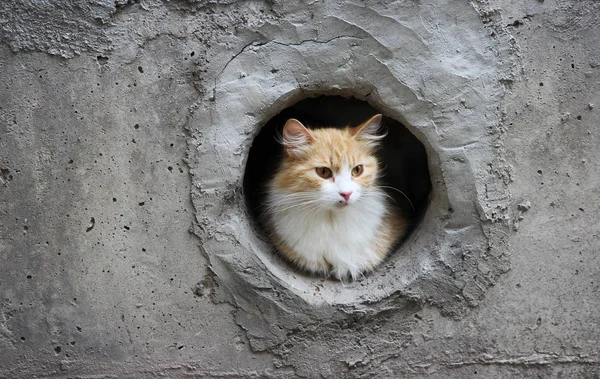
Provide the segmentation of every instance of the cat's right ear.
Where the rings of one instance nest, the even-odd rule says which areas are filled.
[[[312,141],[313,143],[314,138],[308,129],[299,121],[295,119],[289,119],[284,126],[283,131],[282,141],[286,154],[292,157],[297,156],[306,150]]]

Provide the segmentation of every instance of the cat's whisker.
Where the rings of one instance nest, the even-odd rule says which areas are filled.
[[[308,192],[294,192],[290,193],[282,194],[278,193],[277,196],[279,198],[300,198],[309,196],[310,197],[314,197],[314,195],[312,193]]]
[[[284,213],[295,208],[302,207],[310,207],[316,205],[317,205],[322,201],[318,200],[311,200],[313,201],[308,201],[296,203],[285,203],[275,204],[270,207],[267,208],[275,213],[281,214],[279,213]]]
[[[313,194],[309,194],[297,195],[293,194],[295,195],[290,195],[278,196],[271,198],[268,203],[275,204],[293,202],[299,202],[307,200],[315,200],[319,198]]]
[[[309,204],[313,202],[319,202],[322,200],[318,198],[315,198],[315,196],[311,196],[304,199],[280,199],[270,202],[269,205],[285,205],[289,204],[300,205]]]
[[[391,189],[392,190],[396,191],[404,196],[404,197],[409,203],[412,209],[413,213],[417,212],[414,206],[414,205],[408,196],[402,191],[394,187],[388,186],[378,186],[377,188]]]
[[[319,201],[321,201],[317,199],[311,199],[313,200],[292,201],[283,201],[273,202],[266,205],[267,210],[268,209],[272,209],[282,207],[293,206],[291,207],[298,206],[302,206],[311,204],[312,202]]]
[[[394,204],[398,205],[398,204],[395,198],[389,194],[384,191],[371,191],[371,192],[364,194],[367,195],[362,197],[372,196],[377,197],[381,196],[390,200],[394,202]],[[360,201],[364,201],[362,198],[358,200]]]

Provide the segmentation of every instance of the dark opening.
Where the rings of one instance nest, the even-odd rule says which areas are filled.
[[[283,148],[277,140],[281,133],[285,122],[290,118],[295,118],[310,127],[336,127],[357,126],[377,113],[381,113],[366,102],[353,98],[346,98],[339,96],[322,96],[314,98],[307,98],[284,110],[267,122],[258,134],[252,144],[247,162],[243,183],[243,190],[248,210],[260,232],[264,232],[260,217],[263,212],[267,185],[278,168],[283,155]],[[389,191],[411,222],[409,233],[416,226],[424,214],[428,204],[431,185],[426,151],[423,145],[403,124],[389,117],[384,117],[383,125],[388,134],[383,141],[379,157],[384,174],[382,184],[402,191],[410,201],[393,189]]]

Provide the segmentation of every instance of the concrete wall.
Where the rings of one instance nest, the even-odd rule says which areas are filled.
[[[3,1],[0,7],[0,377],[274,377],[414,377],[447,378],[600,377],[600,190],[600,3],[592,0],[335,2],[135,1],[90,1]],[[355,283],[344,284],[300,276],[279,260],[252,229],[240,185],[249,148],[261,125],[283,109],[306,97],[321,94],[354,96],[405,124],[427,147],[434,186],[430,208],[412,238],[375,273]]]

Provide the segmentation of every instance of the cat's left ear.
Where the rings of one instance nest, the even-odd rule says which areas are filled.
[[[367,140],[376,141],[382,139],[385,135],[385,133],[381,133],[381,125],[383,116],[380,114],[378,114],[356,127],[350,129],[352,136],[358,138]]]

